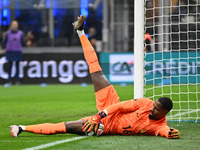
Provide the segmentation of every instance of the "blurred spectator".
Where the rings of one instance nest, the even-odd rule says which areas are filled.
[[[3,42],[3,38],[4,39],[6,35],[6,31],[4,31],[3,30],[2,35],[0,38],[0,42],[2,43]],[[2,52],[5,53],[6,51],[5,50],[5,46],[3,46],[3,43],[2,45]]]
[[[146,0],[146,8],[153,8],[153,1],[151,0]]]
[[[74,22],[73,17],[74,19],[74,15],[72,14],[74,14],[73,10],[71,10],[69,9],[66,15],[66,16],[63,21],[65,24],[64,26],[66,30],[65,33],[66,38],[67,36],[68,42],[68,46],[71,46],[73,37],[73,31],[74,33],[72,22]]]
[[[178,1],[176,5],[180,7],[177,7],[173,10],[172,15],[173,15],[172,17],[172,21],[179,21],[178,15],[179,17],[180,15],[180,22],[187,22],[189,18],[190,22],[192,22],[190,21],[195,19],[194,15],[193,17],[192,14],[196,13],[196,6],[191,6],[189,5],[194,5],[197,3],[193,0],[180,0],[180,4]]]
[[[3,49],[5,49],[6,53],[6,58],[8,62],[8,83],[5,84],[5,86],[10,86],[11,84],[11,74],[13,62],[16,62],[16,76],[15,74],[16,80],[16,84],[19,84],[19,64],[22,59],[22,46],[24,42],[23,37],[23,32],[20,30],[18,30],[18,22],[16,21],[12,21],[11,25],[10,30],[7,31],[5,37],[2,42]]]
[[[88,34],[89,38],[88,38],[94,48],[95,48],[96,45],[97,35],[96,29],[94,27],[90,27],[92,28],[89,28]]]
[[[55,26],[55,30],[57,33],[54,44],[54,46],[70,46],[72,45],[73,35],[74,30],[73,27],[72,23],[74,22],[74,10],[72,9],[69,9],[65,10],[60,10],[58,11],[59,15],[59,16],[56,17],[57,21],[56,25]]]
[[[25,38],[25,42],[27,47],[35,47],[36,46],[35,41],[35,36],[31,33],[33,32],[29,31],[26,36]]]
[[[145,49],[146,52],[151,52],[152,50],[151,49],[151,45],[150,45],[152,41],[152,38],[150,34],[149,33],[145,33],[144,38],[146,46]]]
[[[197,35],[196,34],[197,27],[196,20],[196,12],[197,8],[196,1],[192,0],[179,0],[176,5],[178,6],[172,11],[171,21],[172,19],[172,27],[171,37],[172,45],[172,50],[185,50],[190,49],[188,50],[196,49],[196,43],[195,43]]]

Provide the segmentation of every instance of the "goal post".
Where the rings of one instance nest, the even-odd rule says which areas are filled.
[[[134,99],[140,98],[144,96],[144,0],[134,0]]]
[[[154,101],[160,97],[168,97],[172,99],[174,105],[172,110],[167,116],[168,120],[181,122],[185,121],[194,122],[200,122],[200,22],[200,0],[168,0],[170,1],[162,0],[135,0],[134,3],[134,98],[145,97],[152,99]],[[148,33],[150,37],[149,41],[144,41],[144,33]]]

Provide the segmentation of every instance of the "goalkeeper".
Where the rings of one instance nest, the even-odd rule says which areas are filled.
[[[19,125],[14,125],[10,126],[10,131],[13,137],[17,137],[22,131],[30,132],[38,134],[49,134],[70,133],[84,135],[86,131],[87,133],[94,129],[96,134],[100,122],[104,123],[104,135],[152,135],[165,137],[171,139],[176,139],[180,137],[180,134],[178,130],[167,126],[166,114],[172,109],[173,105],[171,99],[164,97],[160,98],[154,102],[147,98],[142,98],[136,99],[120,102],[118,95],[113,86],[109,82],[104,75],[100,66],[95,52],[93,48],[84,33],[83,26],[86,17],[81,15],[75,23],[74,21],[74,28],[77,32],[81,42],[84,53],[85,58],[89,67],[89,69],[94,86],[95,93],[96,99],[96,105],[99,112],[95,115],[91,117],[87,117],[76,121],[64,122],[56,124],[47,123],[45,124],[31,125],[27,126]]]

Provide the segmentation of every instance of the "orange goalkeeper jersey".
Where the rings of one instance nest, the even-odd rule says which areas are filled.
[[[158,121],[149,119],[149,115],[154,102],[151,100],[147,98],[141,98],[136,101],[132,100],[121,102],[121,104],[120,104],[123,108],[123,110],[118,110],[117,112],[102,119],[102,123],[104,124],[105,128],[104,134],[110,134],[129,135],[158,135],[167,137],[170,130],[171,129],[167,126],[167,122],[166,117]]]

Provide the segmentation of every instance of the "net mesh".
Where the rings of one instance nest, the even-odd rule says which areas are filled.
[[[199,24],[200,16],[200,6],[198,0],[146,0],[145,3],[145,64],[145,97],[155,100],[162,96],[169,97],[172,99],[174,106],[172,111],[167,116],[169,120],[186,121],[192,120],[196,122],[200,120],[200,57],[200,22]]]

